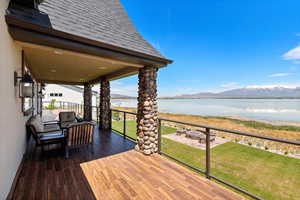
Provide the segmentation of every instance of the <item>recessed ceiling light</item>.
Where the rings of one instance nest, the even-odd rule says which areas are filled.
[[[58,55],[62,55],[64,53],[62,51],[58,50],[54,50],[54,54]]]
[[[107,68],[103,66],[101,67],[97,67],[97,69],[102,70],[106,69]]]
[[[51,72],[53,73],[58,72],[54,69],[52,69]]]

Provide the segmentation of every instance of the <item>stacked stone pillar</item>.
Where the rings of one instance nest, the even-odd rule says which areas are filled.
[[[108,80],[104,79],[102,79],[100,83],[100,113],[99,118],[100,124],[100,128],[104,130],[108,130],[111,129],[111,113],[110,106],[111,108],[110,99],[110,83]]]
[[[83,117],[84,121],[91,121],[92,119],[92,86],[87,84],[85,84],[84,87],[84,92],[83,96],[84,102],[84,115]]]
[[[138,106],[137,119],[137,140],[138,144],[137,144],[135,149],[147,155],[153,154],[158,152],[158,122],[157,99],[157,85],[156,81],[157,77],[157,69],[153,67],[146,66],[146,67],[140,69],[139,72]]]

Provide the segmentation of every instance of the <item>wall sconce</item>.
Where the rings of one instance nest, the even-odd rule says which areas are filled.
[[[42,90],[38,92],[38,97],[43,98],[45,97],[45,95]]]
[[[17,72],[14,72],[14,82],[15,88],[19,82],[19,97],[22,98],[29,98],[33,97],[33,90],[34,82],[30,74],[26,73],[22,76],[24,77],[18,77]]]

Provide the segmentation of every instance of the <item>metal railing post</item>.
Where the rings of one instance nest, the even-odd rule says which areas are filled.
[[[161,154],[161,119],[158,119],[158,153]]]
[[[208,128],[206,128],[206,172],[205,170],[206,174],[206,176],[209,180],[210,178],[210,129]]]
[[[124,118],[123,129],[123,136],[125,139],[126,135],[126,112],[122,113],[124,114],[123,120]]]
[[[98,110],[98,106],[96,106],[96,117],[97,125],[99,123],[99,119]]]
[[[110,109],[110,129],[112,130],[113,129],[112,124],[113,126],[113,116],[112,118],[113,114],[112,116],[113,112],[113,111],[114,110]],[[99,124],[100,122],[100,110],[99,112]],[[100,108],[99,107],[99,109],[100,109]]]

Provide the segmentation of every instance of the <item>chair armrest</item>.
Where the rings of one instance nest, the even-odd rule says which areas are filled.
[[[54,132],[62,132],[62,130],[61,129],[57,129],[55,130],[51,130],[47,131],[37,132],[37,134],[42,134]]]
[[[84,124],[89,124],[95,126],[96,126],[96,122],[92,121],[85,121],[81,123]]]
[[[84,122],[73,123],[68,126],[68,128],[70,128],[74,126],[82,125],[87,124],[92,125],[94,128],[96,125],[96,123],[92,121],[82,121]]]
[[[47,126],[48,125],[60,124],[60,122],[58,121],[45,121],[47,122],[43,122],[43,125]]]
[[[78,116],[75,117],[75,118],[77,122],[83,122],[84,121],[83,118],[82,118]]]

